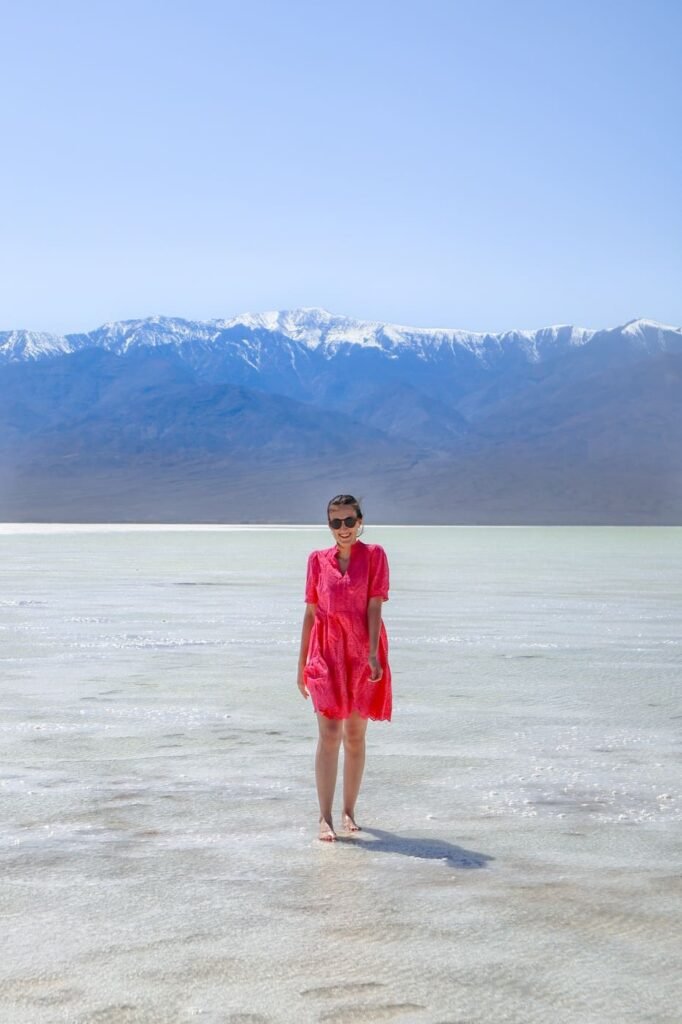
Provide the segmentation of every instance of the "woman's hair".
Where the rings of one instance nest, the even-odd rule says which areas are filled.
[[[346,494],[342,494],[336,496],[329,501],[327,508],[328,519],[329,517],[329,511],[332,506],[343,506],[345,505],[353,507],[357,516],[360,520],[363,518],[360,506],[358,501],[354,496]]]

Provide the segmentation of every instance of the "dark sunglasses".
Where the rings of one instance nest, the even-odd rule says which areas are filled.
[[[349,516],[344,519],[337,518],[329,520],[330,527],[334,530],[339,530],[344,525],[348,528],[353,528],[358,521],[358,517]]]

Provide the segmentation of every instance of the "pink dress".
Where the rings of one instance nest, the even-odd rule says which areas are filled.
[[[369,642],[367,611],[369,598],[379,596],[388,601],[389,571],[387,558],[382,546],[357,541],[352,545],[348,569],[343,575],[339,568],[336,547],[312,552],[308,558],[305,601],[317,605],[304,674],[304,679],[316,711],[332,719],[345,719],[355,710],[363,717],[375,720],[390,720],[392,707],[391,671],[388,662],[388,639],[383,621],[380,629],[378,660],[383,669],[382,679],[374,684],[370,679],[371,671],[368,664]]]

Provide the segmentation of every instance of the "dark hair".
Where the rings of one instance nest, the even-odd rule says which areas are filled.
[[[353,507],[357,516],[360,520],[363,518],[360,506],[358,501],[354,496],[346,494],[340,494],[331,499],[328,503],[327,510],[327,514],[329,519],[329,511],[332,506],[340,506],[347,505]]]

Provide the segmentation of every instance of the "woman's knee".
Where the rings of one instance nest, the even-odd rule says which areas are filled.
[[[335,720],[324,720],[320,719],[319,726],[319,738],[322,745],[328,748],[339,748],[343,733],[343,722]]]
[[[351,722],[350,720],[345,723],[343,738],[344,747],[348,749],[359,749],[363,747],[365,741],[366,727],[366,719],[359,722]]]

